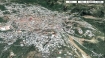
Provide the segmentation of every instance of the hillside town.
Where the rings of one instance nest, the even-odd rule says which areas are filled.
[[[91,45],[95,45],[94,44],[98,46],[97,44],[101,42],[100,41],[104,42],[105,41],[104,36],[104,34],[102,33],[96,28],[92,25],[83,19],[84,17],[80,18],[82,17],[75,16],[76,14],[77,13],[70,14],[64,13],[66,12],[61,13],[57,11],[52,11],[39,5],[25,4],[12,3],[10,4],[1,3],[0,5],[4,5],[6,9],[7,10],[0,10],[0,50],[0,58],[21,58],[42,58],[92,58],[91,54],[93,55],[95,54],[93,53],[98,54],[98,52],[95,52],[96,48],[91,48]],[[96,58],[99,57],[99,58],[104,57],[102,53],[102,56],[96,56]],[[8,55],[4,56],[2,56],[6,53]],[[22,50],[22,51],[17,50],[19,49]],[[32,49],[31,51],[27,49]],[[25,50],[27,50],[28,51],[23,51]],[[89,53],[87,53],[88,50]],[[105,51],[101,52],[104,53],[104,52]],[[89,45],[90,43],[90,47]],[[1,47],[2,45],[2,49]],[[34,45],[34,49],[33,47]],[[86,50],[86,53],[85,51]]]

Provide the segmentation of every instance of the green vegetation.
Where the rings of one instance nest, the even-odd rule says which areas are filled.
[[[0,22],[4,22],[4,19],[0,17]]]
[[[62,11],[62,10],[66,11],[67,7],[68,6],[63,5],[65,4],[65,1],[63,0],[11,0],[11,2],[21,3],[32,4],[37,4],[47,8],[51,10]]]
[[[1,11],[6,10],[5,6],[1,5],[0,6],[0,10],[3,10]]]
[[[102,21],[102,19],[98,20],[93,19],[89,19],[83,18],[83,19],[94,26],[99,30],[105,34],[105,26],[104,28],[105,24],[104,25],[105,21]]]

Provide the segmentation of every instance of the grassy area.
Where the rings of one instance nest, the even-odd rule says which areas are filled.
[[[38,52],[39,51],[35,48],[36,47],[32,45],[30,46],[25,46],[23,47],[19,46],[21,39],[18,39],[15,43],[11,45],[11,46],[7,51],[3,52],[1,57],[0,58],[8,58],[10,54],[10,50],[11,51],[15,52],[13,53],[17,55],[13,58],[27,58],[27,54],[31,51],[36,51],[37,54]],[[6,46],[4,44],[0,44],[1,49],[0,47],[0,54],[2,49],[3,51],[3,47]],[[37,56],[37,55],[36,54],[36,56]]]
[[[105,21],[99,20],[90,19],[82,18],[89,23],[94,26],[99,30],[105,34],[105,27],[103,26],[105,26],[104,22],[105,24]]]

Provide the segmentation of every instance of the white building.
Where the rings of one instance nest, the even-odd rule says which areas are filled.
[[[10,30],[10,26],[2,26],[1,28],[0,26],[0,31],[5,31]]]

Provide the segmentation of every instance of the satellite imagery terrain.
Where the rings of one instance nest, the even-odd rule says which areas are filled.
[[[104,0],[0,0],[0,58],[105,58],[105,4]]]

